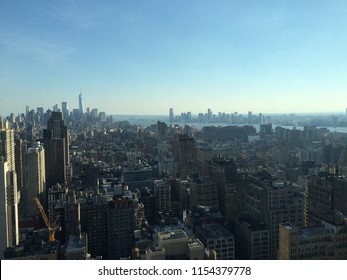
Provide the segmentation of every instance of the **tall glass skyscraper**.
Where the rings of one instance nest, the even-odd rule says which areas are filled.
[[[79,110],[81,115],[84,115],[84,106],[82,97],[82,93],[80,94],[79,95]]]
[[[174,121],[174,113],[173,108],[170,108],[169,113],[169,121],[172,122]]]

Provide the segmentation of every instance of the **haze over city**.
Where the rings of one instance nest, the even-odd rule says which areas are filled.
[[[39,102],[45,109],[66,100],[71,108],[79,106],[76,97],[82,88],[86,107],[96,107],[111,114],[165,115],[172,106],[176,112],[190,111],[194,114],[211,107],[214,111],[244,113],[248,111],[268,113],[341,112],[345,111],[346,76],[347,72],[346,47],[347,2],[343,1],[219,1],[44,1],[11,1],[5,0],[0,2],[0,93],[1,97],[0,110],[2,115],[23,112],[26,105],[35,108]]]

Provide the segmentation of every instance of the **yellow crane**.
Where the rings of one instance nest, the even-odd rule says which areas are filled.
[[[55,231],[59,229],[59,225],[57,223],[59,216],[57,216],[55,221],[53,222],[55,223],[50,223],[44,210],[42,205],[37,197],[35,197],[34,200],[42,216],[48,230],[48,241],[50,242],[55,240]]]

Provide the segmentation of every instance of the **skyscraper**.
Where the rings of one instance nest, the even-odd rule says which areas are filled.
[[[66,167],[69,156],[68,152],[69,140],[68,131],[63,121],[61,112],[52,112],[51,118],[47,121],[47,129],[43,129],[43,142],[45,150],[46,174],[46,184],[47,188],[50,188],[57,183],[61,184],[65,183],[66,179]]]
[[[174,113],[173,108],[170,108],[169,113],[169,120],[171,123],[174,122]]]
[[[179,176],[182,177],[191,176],[198,173],[199,169],[197,155],[197,148],[196,143],[193,137],[189,137],[188,135],[183,135],[177,133],[174,138],[173,144],[172,149],[173,147],[173,155],[174,159],[178,162],[179,166]]]
[[[52,133],[52,138],[57,139],[64,139],[65,151],[65,156],[66,164],[70,163],[69,162],[69,132],[66,125],[65,124],[61,112],[52,112],[51,118],[48,120],[47,125],[47,129],[51,130],[53,134]]]
[[[42,200],[46,191],[46,184],[45,161],[45,152],[43,147],[40,142],[36,142],[32,147],[28,149],[26,156],[25,165],[26,173],[26,211],[26,215],[33,216],[37,214],[36,207],[33,199],[38,196]]]
[[[81,116],[85,115],[84,114],[84,106],[82,97],[82,93],[80,93],[79,96],[79,111]]]
[[[62,102],[62,109],[63,119],[65,120],[67,119],[69,115],[69,111],[67,102]]]
[[[18,204],[17,179],[15,170],[14,135],[14,131],[9,126],[7,122],[0,122],[0,234],[0,258],[3,258],[3,250],[8,247],[17,245],[19,241],[18,218]]]

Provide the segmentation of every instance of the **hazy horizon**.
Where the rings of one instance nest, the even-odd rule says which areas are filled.
[[[347,40],[347,1],[244,1],[240,0],[172,1],[165,0],[131,1],[81,1],[77,0],[49,1],[17,1],[3,0],[0,4],[0,116],[24,112],[26,104],[35,111],[37,107],[51,108],[57,103],[60,109],[62,100],[68,102],[69,109],[78,108],[78,95],[82,89],[85,107],[95,108],[108,114],[131,115],[167,115],[169,108],[174,108],[175,114],[189,111],[195,114],[208,111],[229,113],[237,111],[242,114],[249,112],[268,114],[312,114],[320,112],[345,113],[347,85],[347,60],[346,56]]]

